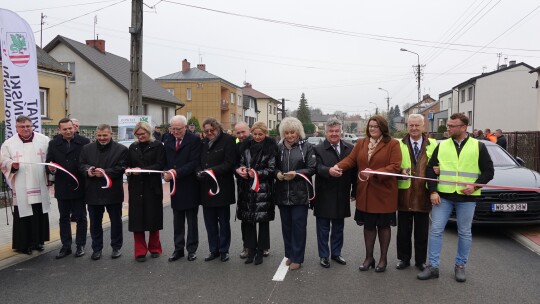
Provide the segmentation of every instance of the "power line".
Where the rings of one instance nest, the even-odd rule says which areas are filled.
[[[113,2],[117,0],[106,0],[104,1],[89,2],[85,3],[75,4],[61,6],[51,7],[44,8],[32,9],[17,11],[18,12],[27,12],[38,11],[49,10],[54,9],[71,7],[82,6],[97,4],[102,3]]]

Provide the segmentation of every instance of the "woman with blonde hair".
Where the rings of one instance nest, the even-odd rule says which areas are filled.
[[[138,262],[145,262],[148,250],[152,258],[156,258],[160,256],[162,251],[159,235],[159,230],[163,229],[163,188],[160,174],[148,173],[131,173],[128,177],[129,207],[129,220],[128,225],[129,231],[133,231],[135,244],[135,257]],[[157,170],[163,170],[165,163],[165,150],[163,144],[159,141],[153,139],[151,126],[145,122],[140,122],[135,125],[134,134],[137,140],[128,149],[127,167],[134,169]],[[145,231],[149,231],[149,240],[147,245],[145,238]]]

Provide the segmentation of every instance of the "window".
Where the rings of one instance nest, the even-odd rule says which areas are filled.
[[[167,107],[162,107],[162,124],[167,124],[169,121],[169,108]]]
[[[231,120],[230,118],[231,121],[230,122],[231,124],[235,124],[236,123],[235,120],[235,116],[236,118],[235,114],[230,114]]]
[[[465,100],[465,90],[461,90],[461,102],[463,103]]]
[[[142,115],[148,115],[148,104],[143,104],[142,107]]]
[[[192,100],[192,95],[191,88],[187,88],[186,91],[186,100]]]
[[[473,113],[472,111],[468,111],[468,115],[469,121],[468,126],[471,126],[473,123]]]
[[[268,122],[268,126],[270,129],[272,125],[272,121],[270,119]]]
[[[166,89],[167,91],[168,92],[172,95],[174,95],[174,89],[170,88]]]
[[[40,111],[41,117],[47,117],[48,95],[48,89],[39,88],[40,102]]]
[[[250,100],[249,106],[250,108],[254,108],[255,107],[254,104],[254,99],[250,98],[249,102]]]
[[[61,65],[67,69],[72,73],[70,77],[69,78],[70,82],[75,82],[76,78],[75,62],[61,62]]]
[[[242,96],[238,95],[240,96],[237,96],[237,104],[238,106],[242,106]]]
[[[234,93],[230,93],[230,103],[233,104],[234,104],[235,98],[234,97]]]
[[[467,90],[468,98],[467,100],[472,100],[473,98],[473,87],[469,87]]]
[[[188,111],[186,115],[187,120],[191,119],[192,115],[192,112],[190,111]]]

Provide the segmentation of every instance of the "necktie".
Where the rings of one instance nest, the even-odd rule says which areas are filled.
[[[413,148],[415,160],[417,160],[419,152],[419,150],[418,143],[416,142],[414,142],[414,146]]]
[[[181,138],[177,138],[176,141],[176,150],[178,151],[182,140]]]
[[[332,145],[339,159],[340,155],[339,146],[336,144],[334,144]]]

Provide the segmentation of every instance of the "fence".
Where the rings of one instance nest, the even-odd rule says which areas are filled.
[[[507,139],[507,151],[515,157],[519,157],[523,159],[527,167],[536,171],[540,171],[540,132],[536,131],[532,132],[512,132],[504,133]]]

